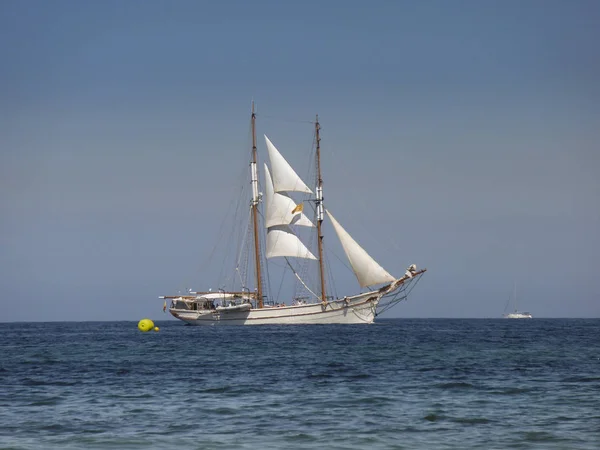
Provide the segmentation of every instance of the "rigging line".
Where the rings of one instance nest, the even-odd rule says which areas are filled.
[[[242,185],[240,195],[237,196],[236,206],[231,225],[230,239],[227,242],[225,250],[225,255],[232,255],[234,243],[237,242],[239,249],[243,239],[241,237],[236,231],[237,227],[236,224],[242,223],[241,208],[241,199],[246,186]],[[227,282],[230,277],[225,277],[224,272],[226,271],[225,266],[230,263],[227,256],[223,260],[223,262],[219,276],[219,282]],[[236,267],[234,255],[233,264],[234,268]],[[227,228],[222,225],[223,232]]]
[[[236,190],[241,191],[245,190],[243,184],[240,188],[238,185],[237,190],[235,186],[230,188],[231,192],[231,196],[232,200],[230,202],[224,218],[221,224],[222,226],[225,221],[231,212],[232,205],[236,204],[234,215],[236,214],[239,207],[239,196],[235,196]],[[246,169],[244,166],[243,170],[240,170],[240,176],[236,179],[241,179]],[[223,228],[221,225],[221,229]]]
[[[309,124],[314,125],[314,121],[305,120],[293,119],[287,119],[276,116],[264,115],[260,114],[256,114],[257,117],[259,117],[280,122],[292,123],[296,123]]]
[[[328,273],[330,290],[334,298],[338,298],[338,294],[337,289],[333,275],[333,272],[330,270],[328,270]],[[325,257],[326,261],[325,262],[328,267],[331,267],[331,264],[329,262],[329,255],[330,251],[328,249],[325,253]]]
[[[290,263],[287,257],[285,257],[285,259],[289,267],[292,271],[296,277],[305,288],[317,299],[319,299],[319,298],[305,283],[294,269]]]
[[[394,296],[390,302],[394,302],[394,303],[406,300],[408,299],[408,297],[414,289],[420,280],[423,274],[419,274],[418,276],[405,282],[399,290],[395,292],[388,294],[384,295],[384,298],[390,296]]]
[[[241,199],[244,197],[244,193],[247,189],[245,185],[246,184],[244,181],[244,185],[242,185],[238,192],[239,194],[237,197],[236,206],[234,214],[234,219],[237,219],[239,215],[241,219],[241,207],[242,203]],[[236,223],[238,222],[233,222]]]
[[[246,227],[235,227],[236,224],[244,223],[243,215],[242,215],[246,205],[245,199],[247,199],[247,195],[250,183],[249,184],[250,174],[245,163],[240,175],[236,178],[242,181],[241,189],[237,198],[236,210],[233,223],[235,228],[238,232],[235,241],[237,244],[236,246],[239,250],[240,258],[245,251],[244,244],[247,238],[248,228],[248,224]],[[248,141],[251,133],[251,126],[249,126],[248,137]],[[249,219],[246,216],[246,224],[250,223]],[[250,215],[250,212],[246,213]],[[245,269],[247,272],[247,267]]]
[[[380,241],[372,232],[369,228],[367,228],[363,222],[357,221],[358,226],[364,230],[370,238],[382,248],[387,248],[388,246]],[[335,153],[331,148],[324,153],[329,153],[335,160],[335,164],[341,168],[344,173],[352,173],[345,164],[344,166],[344,158],[337,158]],[[393,247],[396,251],[401,252],[402,250],[397,241],[391,236],[387,235],[388,236],[379,236],[384,238],[392,248]],[[364,198],[360,199],[360,197],[357,202],[363,211],[370,211],[371,207],[367,204],[367,200]],[[356,198],[354,200],[356,203]]]
[[[230,282],[235,283],[236,273],[239,277],[243,287],[244,283],[245,274],[247,271],[247,252],[248,254],[247,245],[248,247],[247,238],[249,225],[250,221],[248,219],[242,220],[241,214],[235,221],[236,224],[245,224],[245,227],[235,227],[237,228],[241,228],[238,233],[235,246],[239,250],[236,252],[227,252],[226,255],[232,255],[231,266],[232,264],[233,271],[231,275],[224,278],[220,278],[221,281],[226,284]],[[234,247],[234,242],[232,239],[230,247]],[[222,271],[225,271],[225,267],[223,267]],[[227,265],[231,263],[228,260]]]
[[[300,265],[300,269],[301,277],[307,279],[312,286],[316,285],[312,276],[312,272],[311,268],[310,261],[304,258]],[[315,239],[317,235],[316,230],[313,230],[314,226],[307,230],[305,234],[308,234],[308,239],[306,243],[307,248],[311,249],[315,249]],[[297,284],[296,285],[298,295],[302,292],[300,292],[301,287]],[[314,214],[313,218],[317,216]]]
[[[239,272],[239,268],[243,253],[244,253],[243,249],[245,244],[246,244],[246,239],[248,234],[247,232],[245,233],[241,243],[240,248],[238,259],[236,263],[236,271],[240,277],[240,281],[243,285],[243,281]],[[248,216],[250,216],[251,212],[250,208],[248,211]],[[250,220],[248,217],[248,221]]]
[[[217,250],[229,228],[224,226],[231,213],[233,204],[236,202],[233,199],[229,204],[228,208],[221,222],[219,229],[219,234],[211,251],[206,259],[201,263],[199,268],[199,272],[204,272],[213,259]],[[234,219],[237,212],[237,207],[234,213]],[[233,231],[230,232],[233,234]]]
[[[232,225],[239,222],[237,219],[241,203],[240,199],[243,197],[243,193],[245,189],[245,183],[241,186],[232,185],[226,192],[232,194],[229,196],[232,200],[228,203],[228,206],[220,224],[217,238],[214,241],[214,245],[207,257],[196,263],[198,268],[198,273],[204,272],[212,262],[219,247],[223,244],[224,236],[229,232],[230,238],[225,245],[225,254],[229,256],[231,245],[235,242],[240,240],[236,235],[235,230],[236,226],[226,227],[225,224],[229,218],[233,217]],[[223,279],[223,274],[224,268],[227,263],[227,258],[223,258],[222,265],[219,276],[219,284]],[[245,165],[240,171],[240,175],[235,179],[243,179],[246,169]],[[249,146],[243,145],[247,148]]]
[[[266,235],[264,225],[261,229],[261,260],[261,264],[263,264],[264,272],[266,279],[266,294],[263,290],[263,296],[266,296],[267,300],[268,301],[272,293],[272,286],[270,273],[269,268],[269,262],[267,256],[266,239]],[[265,222],[263,212],[259,208],[259,214],[263,220],[263,226]]]
[[[284,264],[282,264],[276,261],[272,261],[270,264],[276,267],[281,268],[286,268],[286,265]]]
[[[240,266],[236,267],[236,273],[238,276],[240,283],[240,285],[243,289],[244,285],[244,282],[240,271],[238,267]]]
[[[388,310],[398,303],[408,300],[408,297],[421,278],[422,274],[418,276],[418,277],[408,281],[396,292],[390,293],[383,296],[380,303],[381,307],[380,311],[378,311],[376,315],[380,315]],[[385,298],[389,298],[390,299],[384,302]]]
[[[241,247],[242,255],[243,261],[242,259],[241,267],[243,271],[241,276],[242,280],[242,287],[248,287],[249,260],[250,259],[251,249],[252,244],[250,239],[247,237],[251,235],[251,222],[252,221],[248,220],[244,234],[244,245],[245,246]]]
[[[281,292],[285,278],[285,276],[286,272],[284,271],[281,277],[281,279],[279,287],[276,298],[277,298],[278,301],[281,296]],[[275,298],[273,298],[273,301],[275,301]],[[278,302],[279,304],[279,301]]]
[[[413,281],[409,281],[409,284],[404,286],[397,292],[386,295],[381,299],[388,297],[390,294],[392,297],[389,301],[380,303],[381,305],[381,310],[376,314],[378,315],[383,313],[390,309],[395,305],[403,301],[407,301],[410,294],[422,276],[420,274],[419,277]]]
[[[418,277],[413,283],[409,283],[409,284],[405,290],[406,291],[407,289],[406,295],[404,296],[408,297],[408,296],[416,286],[420,280],[423,274],[421,272]]]
[[[307,152],[308,156],[308,162],[305,167],[306,167],[305,176],[304,180],[310,180],[314,182],[315,187],[318,183],[316,165],[316,132],[317,131],[313,130],[312,141],[310,146],[310,150]],[[304,198],[310,198],[312,194],[306,194]]]
[[[243,267],[242,258],[244,258],[246,241],[245,240],[246,232],[241,233],[240,229],[236,234],[235,243],[236,241],[235,248],[237,248],[237,254],[234,254],[233,264],[234,268],[234,273],[233,278],[235,279],[236,272],[241,279],[243,279],[242,273],[240,270],[241,265]],[[247,223],[242,220],[241,214],[234,219],[234,223],[238,224]],[[236,255],[237,257],[237,264],[236,261]],[[245,228],[247,230],[247,224]]]
[[[349,272],[353,273],[353,269],[345,262],[344,258],[341,258],[333,249],[329,247],[325,247],[328,253],[334,254],[332,255],[336,257],[336,259],[339,261],[349,270]]]
[[[235,186],[235,184],[231,190],[233,200],[230,203],[227,214],[225,217],[224,221],[228,219],[230,217],[231,207],[235,202],[235,209],[232,218],[232,224],[230,230],[230,238],[226,244],[225,255],[233,254],[231,248],[236,241],[239,247],[242,240],[240,236],[236,231],[237,227],[234,225],[242,222],[241,210],[242,202],[246,188],[246,183],[248,176],[247,169],[245,165],[240,170],[240,174],[236,179],[245,181],[241,185]],[[220,244],[223,235],[229,228],[224,226],[224,222],[221,225],[221,234],[218,239],[216,245]],[[219,282],[223,281],[224,266],[228,264],[226,260],[228,258],[224,258],[223,263],[219,277]],[[235,257],[234,255],[233,265],[235,266]]]
[[[257,209],[258,216],[262,221],[262,226],[259,219],[259,230],[261,237],[260,241],[261,259],[261,266],[264,270],[261,273],[261,279],[263,275],[266,281],[263,286],[267,288],[263,290],[263,297],[267,296],[267,301],[272,292],[272,287],[268,259],[266,255],[267,251],[266,244],[266,236],[264,224],[267,222],[264,214],[264,203],[261,196],[259,200],[259,205],[263,205]],[[262,186],[261,177],[258,177],[259,194],[262,192]]]

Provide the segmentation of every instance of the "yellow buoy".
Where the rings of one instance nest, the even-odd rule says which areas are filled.
[[[138,329],[143,332],[146,332],[151,330],[154,328],[154,324],[152,320],[148,319],[143,319],[139,321],[138,325]]]
[[[154,327],[154,331],[157,332],[160,330],[159,327]]]

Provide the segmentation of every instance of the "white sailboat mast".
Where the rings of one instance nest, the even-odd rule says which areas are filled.
[[[321,174],[320,155],[320,126],[318,118],[316,114],[315,130],[316,134],[316,148],[317,170],[316,204],[317,214],[318,255],[321,286],[321,299],[323,303],[326,303],[326,294],[323,257],[323,246],[322,223],[324,219],[323,194],[323,190],[322,186],[323,182]]]
[[[257,158],[256,133],[255,127],[256,117],[254,110],[254,102],[252,102],[251,126],[252,128],[252,160],[251,165],[252,201],[253,230],[254,232],[255,259],[256,283],[257,307],[262,309],[263,305],[261,268],[260,245],[259,238],[258,215],[259,194],[258,185]]]

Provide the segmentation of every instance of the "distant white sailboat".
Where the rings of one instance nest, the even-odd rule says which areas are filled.
[[[252,105],[251,123],[252,127],[252,151],[250,165],[251,190],[248,203],[250,210],[245,223],[238,223],[243,229],[247,229],[252,236],[246,242],[254,241],[254,257],[240,256],[238,260],[254,262],[255,279],[253,288],[249,288],[245,278],[248,270],[242,272],[239,267],[234,268],[240,283],[238,289],[221,289],[217,292],[189,292],[185,295],[165,296],[160,298],[171,300],[170,313],[176,318],[193,325],[321,324],[353,324],[373,322],[377,314],[404,300],[426,269],[418,270],[415,264],[411,264],[402,277],[397,278],[389,273],[370,256],[348,233],[324,206],[320,159],[320,127],[317,115],[315,126],[316,194],[305,184],[269,139],[265,136],[266,147],[270,162],[270,169],[265,163],[264,172],[264,200],[259,188],[254,105]],[[360,286],[368,290],[353,295],[339,298],[327,295],[334,290],[326,285],[323,249],[322,224],[326,214],[331,222]],[[283,258],[307,294],[282,302],[265,293],[264,272],[264,256],[268,260],[272,258]],[[313,223],[304,213],[304,202],[297,203],[289,196],[288,192],[298,192],[314,196],[307,201],[315,204],[316,240],[316,257],[296,234],[296,227],[315,227]],[[311,290],[299,272],[294,269],[289,259],[318,260],[318,287]],[[266,230],[266,239],[261,238],[262,230]],[[264,228],[258,225],[262,217]],[[265,248],[263,253],[261,241]]]
[[[517,300],[517,296],[516,283],[514,283],[513,290],[513,295],[515,307],[514,311],[512,313],[504,314],[503,317],[507,319],[532,319],[533,317],[531,313],[527,312],[522,312],[518,311]],[[510,296],[509,298],[509,303],[510,301]]]

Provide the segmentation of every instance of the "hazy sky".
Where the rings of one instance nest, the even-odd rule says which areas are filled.
[[[397,306],[387,317],[501,317],[514,281],[518,286],[519,307],[539,317],[600,317],[600,2],[594,1],[173,1],[3,1],[0,9],[0,321],[91,320],[136,320],[143,317],[164,318],[160,296],[185,287],[212,288],[204,261],[212,248],[247,161],[250,102],[257,101],[259,137],[266,132],[301,174],[305,173],[313,132],[309,121],[320,114],[326,204],[351,234],[389,271],[399,277],[410,262],[429,268],[409,302]],[[357,280],[345,273],[340,291],[353,292]],[[328,227],[326,241],[336,240]]]

